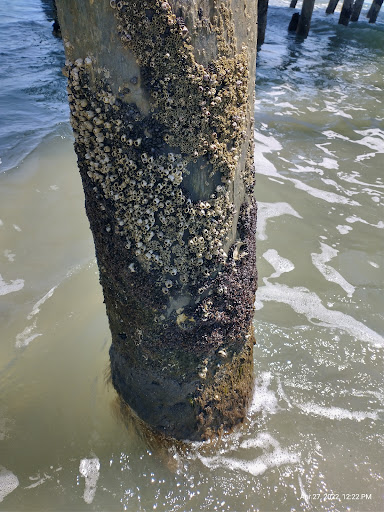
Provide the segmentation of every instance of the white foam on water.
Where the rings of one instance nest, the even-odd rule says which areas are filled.
[[[353,223],[360,222],[367,225],[381,229],[384,229],[384,223],[383,221],[379,221],[377,224],[373,224],[368,222],[363,219],[360,218],[355,215],[348,217],[345,220],[350,223]]]
[[[32,317],[40,312],[40,306],[42,306],[48,298],[52,297],[52,296],[57,286],[55,286],[49,290],[38,302],[36,302],[32,309],[31,313],[26,317],[30,320]]]
[[[251,404],[249,408],[249,414],[262,411],[265,414],[273,414],[277,412],[278,406],[278,400],[275,394],[272,390],[268,389],[270,385],[272,378],[272,374],[269,372],[263,372],[255,381],[255,387],[253,396]]]
[[[295,403],[296,406],[305,413],[308,414],[325,417],[332,420],[339,420],[339,421],[347,419],[352,420],[359,422],[368,419],[376,420],[380,417],[377,412],[350,411],[346,409],[337,407],[325,407],[312,402],[311,402],[301,404]]]
[[[357,171],[353,171],[353,172],[347,174],[342,172],[337,173],[338,177],[341,179],[350,183],[362,185],[371,187],[380,188],[384,188],[384,185],[378,180],[376,180],[376,183],[369,183],[356,179],[361,176]]]
[[[6,496],[15,490],[19,485],[19,481],[16,475],[15,475],[4,467],[0,465],[0,502],[2,502]]]
[[[340,116],[343,117],[351,119],[353,118],[351,115],[346,113],[342,110],[335,107],[331,102],[325,101],[326,106],[327,107],[322,109],[323,112],[330,112]]]
[[[29,326],[26,327],[23,332],[22,332],[18,334],[17,333],[15,346],[18,348],[22,348],[27,346],[36,338],[43,335],[40,333],[35,333],[34,331],[36,328],[36,319],[33,324]]]
[[[270,249],[263,254],[263,258],[273,267],[275,271],[269,278],[275,278],[279,277],[284,273],[290,272],[290,271],[294,270],[295,266],[290,260],[285,258],[281,257],[275,249]]]
[[[258,239],[261,240],[265,240],[268,238],[266,234],[266,224],[268,219],[284,215],[291,215],[296,217],[302,219],[302,216],[297,213],[289,204],[284,202],[270,203],[258,202],[258,221],[257,225]]]
[[[325,264],[330,261],[335,257],[336,257],[339,251],[324,243],[320,243],[321,250],[320,254],[315,253],[311,253],[312,262],[316,268],[317,268],[327,281],[336,283],[347,293],[348,297],[352,297],[352,296],[355,291],[355,287],[345,280],[341,274],[332,267]]]
[[[338,184],[335,180],[324,178],[321,179],[326,185],[330,185],[334,187],[339,192],[341,192],[347,195],[348,196],[359,194],[359,192],[350,190],[347,189]]]
[[[16,256],[11,250],[7,249],[3,251],[3,253],[6,258],[7,258],[9,262],[14,262],[15,260],[15,256]]]
[[[22,230],[18,225],[14,224],[13,223],[13,227],[16,231],[21,232]]]
[[[85,487],[83,497],[84,501],[88,504],[92,503],[95,496],[96,491],[97,487],[97,482],[100,475],[100,462],[98,458],[94,458],[90,459],[83,459],[80,461],[79,470],[80,474],[85,478]]]
[[[254,138],[256,142],[261,144],[258,144],[259,148],[263,146],[263,152],[267,152],[269,153],[273,151],[278,151],[282,149],[282,145],[272,136],[267,136],[255,131],[254,134]]]
[[[0,273],[0,296],[4,295],[21,290],[24,286],[25,281],[22,279],[11,280],[11,282],[10,283],[6,283]]]
[[[340,139],[346,141],[352,141],[347,137],[342,135],[335,132],[331,130],[326,130],[321,133],[329,139]]]
[[[290,178],[286,179],[294,183],[296,189],[302,190],[306,192],[310,195],[319,199],[321,199],[330,203],[346,204],[354,206],[360,206],[360,203],[338,194],[324,190],[318,189],[296,179]]]
[[[226,467],[234,471],[240,470],[254,476],[260,475],[273,468],[288,464],[296,464],[300,462],[300,454],[288,451],[287,449],[281,448],[280,443],[268,433],[261,433],[254,439],[250,439],[241,443],[240,447],[249,450],[254,448],[263,449],[263,454],[251,460],[221,456],[206,457],[198,456],[206,467],[213,469],[220,467]]]
[[[40,477],[40,474],[37,478],[33,477],[29,477],[31,481],[32,480],[38,480],[28,486],[24,487],[24,489],[31,489],[37,487],[41,485],[46,481],[52,478],[52,477],[46,474],[45,473],[43,477]]]
[[[332,159],[324,157],[322,161],[318,165],[323,167],[327,169],[333,169],[337,170],[339,167],[339,165],[336,159]]]
[[[335,228],[342,234],[346,234],[353,229],[351,226],[345,225],[339,225]]]
[[[297,111],[298,109],[299,111],[298,107],[297,107],[293,105],[288,102],[280,102],[282,103],[277,103],[274,105],[279,107],[286,108],[290,108]]]
[[[330,143],[325,143],[321,144],[316,144],[314,145],[323,151],[330,156],[334,157],[334,152],[331,151],[324,147],[322,146],[326,146],[332,144]]]
[[[384,338],[367,326],[348,315],[339,311],[331,310],[325,308],[317,294],[303,287],[291,287],[281,284],[272,284],[264,278],[265,286],[259,287],[256,295],[258,303],[258,310],[263,306],[263,301],[269,301],[288,304],[297,314],[303,314],[311,323],[335,329],[341,329],[359,340],[371,343],[378,348],[384,348]],[[313,320],[319,320],[320,322],[313,322]]]
[[[359,131],[361,130],[355,130],[356,133],[363,136],[362,140],[357,140],[353,142],[358,144],[363,145],[372,149],[377,153],[384,153],[384,133],[381,129],[377,128],[374,128],[366,130]]]
[[[359,162],[372,158],[376,156],[376,153],[367,153],[359,155],[355,158],[354,162]]]
[[[280,179],[286,179],[278,173],[275,166],[266,158],[264,156],[262,152],[255,152],[254,162],[256,173],[261,174],[268,176],[273,177]]]
[[[305,490],[302,480],[300,475],[298,475],[299,489],[300,487],[301,495],[301,500],[302,498],[309,507],[310,505],[310,498],[308,494]]]
[[[311,166],[305,166],[297,165],[293,168],[288,169],[296,173],[304,173],[311,172],[316,173],[322,175],[324,174],[324,171],[321,169]]]
[[[278,393],[281,398],[287,403],[289,409],[293,407],[291,402],[290,401],[283,388],[283,386],[280,377],[277,377],[278,389]]]
[[[318,166],[323,167],[327,169],[336,169],[336,171],[339,167],[339,165],[336,159],[323,157],[322,161],[317,163],[310,159],[311,160],[305,160],[305,162],[312,166]]]

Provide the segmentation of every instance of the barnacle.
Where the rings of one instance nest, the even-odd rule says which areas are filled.
[[[109,84],[109,71],[98,67],[92,55],[66,62],[72,120],[77,147],[84,155],[87,179],[97,187],[97,194],[110,202],[108,208],[113,208],[114,224],[105,228],[108,233],[112,230],[124,239],[129,260],[137,261],[145,270],[157,272],[164,294],[178,286],[193,285],[210,276],[228,258],[224,248],[231,229],[234,210],[231,186],[238,168],[244,144],[244,137],[250,121],[247,111],[248,77],[247,52],[236,48],[229,11],[220,5],[211,21],[218,43],[219,55],[209,67],[197,62],[190,41],[191,28],[178,21],[168,1],[146,0],[139,2],[110,0],[110,5],[117,17],[122,45],[134,53],[140,68],[140,78],[131,75],[130,82],[136,91],[140,86],[150,91],[151,111],[144,115],[131,99],[129,88],[123,86],[118,94],[114,94]],[[211,182],[208,195],[199,198],[187,177],[196,173],[195,167],[201,163],[208,166],[206,181]],[[253,147],[251,142],[247,148],[247,164],[241,175],[246,190],[249,194],[254,184],[252,161]],[[91,76],[96,86],[93,93],[87,86]],[[134,264],[130,263],[129,268],[135,272]]]

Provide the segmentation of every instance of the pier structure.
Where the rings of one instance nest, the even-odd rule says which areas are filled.
[[[78,164],[85,195],[86,210],[94,240],[100,277],[112,339],[110,350],[111,380],[118,393],[137,415],[158,433],[177,439],[205,440],[231,430],[245,419],[253,388],[253,320],[256,285],[256,217],[254,157],[254,119],[257,13],[256,0],[167,0],[97,0],[56,0],[66,56],[65,74],[68,78],[68,93]]]
[[[299,36],[305,38],[308,36],[311,22],[312,15],[315,4],[315,0],[303,0],[300,13],[296,11],[292,17],[288,29],[291,32],[295,32]],[[358,21],[363,6],[364,0],[344,0],[341,10],[338,23],[347,26],[350,21],[354,22]],[[375,23],[384,0],[373,0],[370,8],[367,13],[367,17],[370,23]],[[334,14],[336,8],[340,0],[329,0],[326,10],[326,14]],[[298,0],[292,0],[290,4],[290,8],[296,8]]]

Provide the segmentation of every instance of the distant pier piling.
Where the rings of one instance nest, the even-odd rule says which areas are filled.
[[[269,0],[258,0],[258,19],[257,42],[258,49],[264,42],[267,23],[267,15]]]
[[[351,17],[353,6],[353,0],[344,0],[338,23],[347,26],[349,23]]]
[[[355,22],[357,22],[359,18],[364,2],[364,0],[355,0],[355,1],[353,5],[350,21]]]
[[[340,0],[330,0],[328,5],[326,9],[326,14],[333,14],[338,4],[338,1]]]
[[[295,8],[297,4],[297,1],[299,0],[292,0],[290,4],[290,8]]]
[[[369,16],[367,16],[369,19],[369,23],[375,23],[377,19],[379,12],[383,3],[383,0],[373,0],[372,4],[369,11]]]
[[[313,10],[314,8],[315,0],[303,0],[303,4],[297,26],[296,33],[300,36],[306,38],[308,35],[310,27]]]

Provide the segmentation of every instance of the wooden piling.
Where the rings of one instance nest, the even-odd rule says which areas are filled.
[[[343,4],[338,23],[347,26],[351,17],[353,5],[353,0],[344,0]]]
[[[306,38],[309,32],[312,14],[314,8],[315,0],[303,0],[303,3],[296,31],[297,35]]]
[[[257,46],[259,49],[264,42],[267,23],[267,18],[268,6],[269,0],[258,0],[258,17],[257,40]]]
[[[330,0],[328,5],[326,9],[326,14],[333,14],[338,4],[338,1],[340,0]]]
[[[296,8],[297,2],[299,0],[292,0],[290,4],[290,8]]]
[[[158,432],[179,439],[201,440],[229,431],[244,420],[253,389],[253,341],[252,326],[256,285],[255,248],[256,206],[254,198],[253,140],[257,10],[255,0],[190,1],[178,0],[97,0],[56,0],[65,48],[71,118],[79,167],[86,199],[86,210],[94,239],[101,283],[112,336],[110,352],[111,376],[114,387],[140,418]]]
[[[355,22],[357,22],[359,18],[364,2],[364,0],[355,0],[354,4],[353,4],[351,16],[350,21]]]
[[[377,19],[379,12],[383,3],[383,0],[373,0],[370,10],[369,21],[369,23],[375,23]]]

